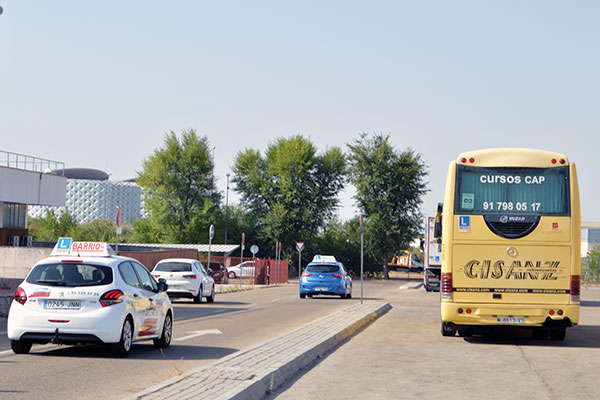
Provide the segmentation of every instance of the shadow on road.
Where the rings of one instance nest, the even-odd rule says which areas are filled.
[[[465,341],[472,344],[487,345],[491,344],[498,345],[511,345],[530,346],[553,347],[586,348],[600,348],[600,342],[597,337],[600,337],[600,326],[594,325],[580,325],[567,329],[565,341],[545,340],[533,339],[531,328],[519,327],[494,327],[483,335],[464,338]]]
[[[155,348],[152,344],[134,344],[129,355],[125,358],[117,358],[113,357],[108,347],[100,345],[84,345],[70,346],[66,345],[53,350],[38,353],[34,352],[29,353],[34,356],[51,357],[95,358],[103,358],[108,359],[113,358],[117,361],[122,360],[204,360],[217,359],[238,351],[240,349],[218,347],[202,346],[196,346],[172,344],[169,348],[163,350]]]

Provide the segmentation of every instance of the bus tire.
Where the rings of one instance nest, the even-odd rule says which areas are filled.
[[[561,341],[565,339],[566,333],[566,327],[562,326],[564,327],[558,327],[550,328],[549,333],[549,338],[552,340],[557,340]]]
[[[452,325],[442,321],[441,326],[441,330],[442,336],[449,337],[455,336],[456,334],[456,328]]]

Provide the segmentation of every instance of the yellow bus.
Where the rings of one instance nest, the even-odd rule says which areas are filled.
[[[435,231],[442,236],[441,304],[442,336],[471,336],[483,327],[500,325],[532,327],[533,338],[540,339],[564,340],[566,328],[578,324],[580,305],[580,203],[576,167],[565,155],[547,151],[513,148],[470,151],[460,154],[457,160],[449,163],[441,221]]]

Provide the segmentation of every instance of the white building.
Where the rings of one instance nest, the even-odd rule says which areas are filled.
[[[62,175],[64,163],[4,151],[0,151],[0,246],[7,246],[31,245],[31,238],[28,234],[27,217],[28,207],[51,206],[65,206],[67,178]]]
[[[64,171],[67,178],[66,191],[66,202],[65,207],[58,207],[54,208],[57,216],[62,215],[66,209],[80,224],[99,219],[115,221],[117,209],[121,208],[121,214],[123,221],[131,222],[140,218],[141,212],[141,188],[133,181],[108,181],[109,175],[103,171],[92,169],[71,168]],[[48,207],[30,207],[29,216],[38,218],[45,217]]]
[[[581,257],[586,258],[593,249],[600,245],[600,223],[588,222],[582,221],[581,244]]]

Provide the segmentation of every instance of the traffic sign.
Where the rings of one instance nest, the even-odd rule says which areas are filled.
[[[299,252],[303,251],[304,247],[304,242],[296,242],[296,248]]]
[[[250,248],[251,253],[254,255],[259,252],[259,247],[256,245],[252,245]]]
[[[211,241],[214,237],[214,229],[215,231],[214,225],[211,225],[209,229],[209,237]]]
[[[117,210],[116,217],[116,224],[117,228],[121,227],[122,220],[122,216],[121,209],[120,206]]]

